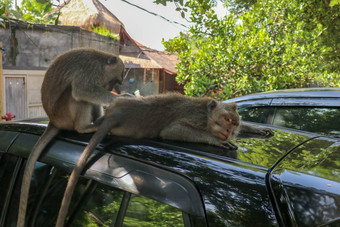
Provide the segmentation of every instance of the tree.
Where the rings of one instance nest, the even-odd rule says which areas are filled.
[[[59,22],[56,22],[57,18],[57,13],[51,13],[51,12],[54,8],[54,6],[51,1],[47,0],[23,0],[20,9],[21,13],[22,11],[22,16],[23,20],[28,21],[26,22],[41,23],[51,24],[56,23],[56,24]]]
[[[8,11],[12,8],[13,2],[10,0],[0,0],[0,25],[3,26],[4,26],[4,25],[3,21],[7,19],[10,12]]]
[[[306,23],[306,29],[309,30],[315,26],[316,22],[321,24],[324,28],[324,31],[321,35],[321,44],[325,46],[330,49],[325,55],[325,61],[329,63],[326,69],[331,72],[334,71],[339,72],[340,70],[340,14],[340,0],[325,0],[321,1],[317,0],[305,0],[305,7],[302,18]]]
[[[179,2],[182,7],[188,7],[190,11],[190,19],[193,23],[188,33],[167,41],[162,41],[168,51],[178,53],[180,61],[177,66],[178,74],[177,79],[179,83],[185,83],[185,91],[187,95],[194,96],[208,95],[220,99],[224,99],[256,92],[297,87],[320,86],[340,86],[340,73],[339,64],[332,61],[329,56],[340,57],[340,52],[334,53],[336,49],[336,38],[330,32],[327,36],[329,23],[324,23],[308,15],[309,5],[313,0],[307,0],[303,2],[295,0],[259,0],[252,4],[243,4],[241,12],[233,10],[223,18],[219,18],[214,11],[215,2],[207,0],[190,0],[186,2]],[[334,45],[326,45],[324,37],[331,37]],[[245,0],[240,1],[234,0],[236,2],[247,3]],[[327,17],[323,17],[326,22]]]
[[[50,24],[57,23],[58,16],[57,13],[51,13],[54,8],[54,6],[52,2],[48,0],[23,0],[20,7],[18,6],[13,6],[13,0],[0,0],[0,5],[2,5],[0,8],[0,19],[4,20],[9,18],[13,18],[33,23],[43,23]]]

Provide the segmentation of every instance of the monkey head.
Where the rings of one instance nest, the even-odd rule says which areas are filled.
[[[113,78],[107,84],[105,88],[110,91],[118,84],[121,85],[123,81],[125,72],[125,69],[123,61],[118,57],[114,56],[107,58],[107,62],[105,67],[105,71],[108,75],[107,79],[108,78]]]
[[[236,136],[238,132],[238,128],[240,124],[240,117],[237,111],[237,107],[236,103],[226,103],[218,102],[212,99],[208,104],[208,130],[215,136],[223,140],[229,140],[235,136]]]

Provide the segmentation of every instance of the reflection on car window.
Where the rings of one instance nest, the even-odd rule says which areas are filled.
[[[0,154],[0,195],[4,195],[0,197],[0,214],[2,214],[2,212],[6,203],[7,196],[9,192],[8,191],[10,187],[11,181],[12,178],[15,173],[15,171],[14,171],[18,158],[15,156]]]
[[[340,136],[340,108],[331,108],[327,107],[323,108],[317,107],[277,107],[273,123],[273,125],[281,126],[291,128],[312,132],[319,133],[325,135],[334,135]]]
[[[242,120],[247,121],[267,124],[270,123],[270,118],[269,120],[270,115],[273,111],[273,108],[267,107],[254,107],[252,108],[240,108],[239,107],[238,112],[242,118]]]
[[[76,227],[91,226],[111,226],[112,223],[115,223],[116,219],[123,196],[123,191],[104,185],[93,182],[87,181],[87,185],[83,180],[81,186],[84,193],[87,189],[91,189],[86,194],[80,193],[75,194],[73,200],[84,203],[84,206],[74,203],[70,210],[77,211],[79,206],[82,207],[77,215],[71,225]],[[82,198],[81,195],[85,195]]]
[[[68,221],[68,226],[82,227],[83,226],[113,226],[116,221],[118,212],[122,209],[123,197],[125,191],[102,184],[92,180],[81,177],[76,188],[70,205]],[[32,226],[54,226],[70,172],[53,167],[40,162],[37,163],[31,183],[27,213],[27,221]],[[124,226],[184,226],[181,211],[169,206],[141,196],[132,196],[127,211],[124,211],[126,214],[123,220]],[[15,226],[16,222],[19,200],[20,185],[24,169],[23,167],[20,174],[21,176],[15,186],[15,190],[10,204],[8,208],[8,213],[6,219],[6,226]],[[5,170],[0,169],[1,174]],[[7,161],[4,159],[0,159],[0,161]],[[6,188],[2,186],[0,190]]]
[[[147,198],[139,196],[133,196],[130,201],[124,221],[123,225],[124,227],[147,226],[162,226],[181,227],[185,225],[182,218],[182,212],[174,208],[169,206]]]

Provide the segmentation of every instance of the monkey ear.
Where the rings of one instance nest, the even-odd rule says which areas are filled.
[[[111,57],[107,59],[107,63],[108,65],[115,64],[117,62],[117,58],[115,57]]]
[[[234,103],[230,103],[232,104],[232,109],[235,111],[237,111],[238,108],[236,103],[232,102]]]
[[[218,104],[217,101],[213,100],[212,100],[208,103],[207,108],[208,106],[208,111],[211,111],[216,108],[217,104]]]

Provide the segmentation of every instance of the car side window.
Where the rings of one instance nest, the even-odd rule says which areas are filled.
[[[140,226],[144,226],[141,224],[145,223],[146,226],[163,226],[180,227],[184,226],[182,215],[182,212],[178,211],[177,209],[165,204],[160,203],[154,200],[148,199],[144,197],[132,195],[126,214],[126,218],[124,220],[123,226],[127,227]]]
[[[305,131],[313,132],[325,135],[340,136],[340,108],[330,107],[276,107],[275,116],[274,115],[273,125],[281,126],[291,128],[297,129]]]
[[[4,210],[8,210],[5,208],[9,206],[9,202],[8,198],[11,197],[11,192],[10,188],[13,187],[14,181],[14,177],[16,173],[18,157],[10,155],[0,153],[0,218],[3,211]],[[2,223],[0,223],[0,226],[2,226]]]
[[[123,198],[124,192],[118,189],[107,186],[96,182],[92,180],[88,180],[84,178],[82,178],[77,187],[77,193],[74,193],[72,200],[71,207],[70,205],[68,224],[70,226],[80,227],[85,226],[111,226],[116,222],[119,209]]]
[[[274,109],[270,107],[248,107],[250,108],[244,107],[242,107],[238,109],[239,116],[240,115],[242,118],[242,120],[247,121],[259,123],[270,124],[271,120],[271,116]]]
[[[125,191],[99,183],[93,180],[81,177],[74,192],[69,211],[69,216],[65,226],[73,226],[77,227],[88,226],[112,226],[117,222],[123,223],[123,226],[184,226],[184,220],[182,216],[182,211],[165,204],[140,196],[134,195]],[[70,172],[38,162],[36,165],[31,185],[26,219],[30,226],[54,226],[56,220],[60,205]],[[22,172],[16,184],[6,218],[5,226],[15,226],[16,223],[19,199],[20,185],[22,178]],[[130,198],[127,203],[126,196]]]

